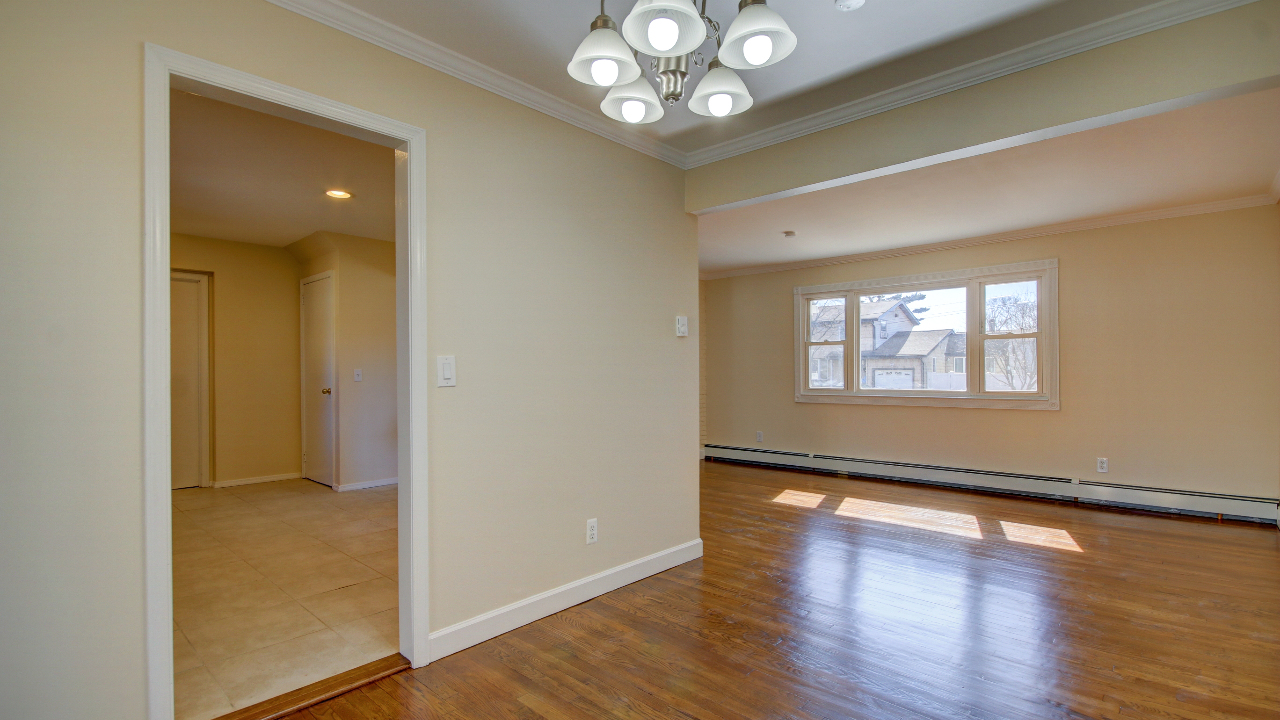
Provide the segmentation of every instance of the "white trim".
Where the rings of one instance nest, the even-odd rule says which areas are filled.
[[[332,283],[332,315],[329,319],[331,328],[331,341],[329,351],[333,360],[334,382],[331,391],[331,403],[333,410],[330,466],[332,484],[328,486],[336,488],[341,483],[340,464],[341,455],[339,443],[340,433],[340,410],[339,379],[341,375],[337,350],[339,291],[337,271],[331,268],[299,280],[300,340],[300,424],[302,445],[301,452],[302,477],[309,477],[306,460],[308,433],[306,418],[308,413],[307,362],[306,340],[307,312],[305,304],[305,291],[306,285],[328,278]]]
[[[648,577],[701,557],[703,553],[702,539],[696,539],[530,597],[431,633],[432,661],[473,646],[535,621]]]
[[[978,246],[1130,224],[1256,207],[1275,203],[1267,194],[1233,199],[1104,217],[1084,219],[989,235],[826,258],[756,266],[729,270],[700,273],[700,280],[713,280],[750,275],[803,269],[876,260]]]
[[[906,83],[851,102],[686,154],[685,169],[700,166],[777,144],[995,79],[1136,36],[1251,3],[1257,0],[1167,0],[1110,18],[924,78]]]
[[[429,660],[428,476],[427,397],[431,368],[426,365],[427,274],[426,269],[426,130],[236,70],[148,43],[145,47],[144,75],[143,340],[143,407],[144,585],[148,720],[171,720],[174,716],[172,635],[171,498],[170,482],[169,315],[170,233],[169,200],[169,92],[171,76],[181,76],[401,141],[396,151],[398,387],[399,423],[399,476],[407,480],[399,484],[400,612],[401,651],[416,668]]]
[[[294,479],[301,479],[303,475],[296,472],[264,476],[250,477],[228,480],[215,481],[212,486],[215,488],[226,488],[246,485],[280,481]]]
[[[294,12],[515,102],[650,156],[684,169],[686,154],[657,140],[630,130],[596,111],[586,109],[496,70],[397,26],[337,0],[267,0],[278,6]]]
[[[1270,189],[1270,200],[1274,203],[1280,202],[1280,172],[1277,172]]]
[[[1133,11],[889,89],[849,103],[692,152],[685,152],[645,135],[628,130],[595,111],[584,108],[482,64],[338,0],[268,0],[277,5],[540,112],[686,170],[739,155],[1024,70],[1102,46],[1246,4],[1257,0],[1166,0]]]
[[[358,482],[333,487],[335,491],[341,492],[367,489],[398,484],[398,477],[392,477],[383,479]]]
[[[1280,87],[1280,74],[1261,79],[1209,90],[1186,96],[1050,127],[992,141],[836,178],[689,212],[700,216],[855,183],[967,158],[974,157],[1068,135],[1109,126],[1135,119],[1139,119],[1212,101]]]
[[[1136,506],[1174,512],[1229,515],[1234,517],[1267,520],[1274,520],[1278,517],[1277,499],[1261,498],[1138,486],[1132,483],[1105,483],[1077,478],[1040,476],[867,459],[843,458],[818,454],[773,451],[708,445],[705,449],[707,457],[838,472],[856,476],[974,488],[1011,493],[1070,498],[1097,504]]]

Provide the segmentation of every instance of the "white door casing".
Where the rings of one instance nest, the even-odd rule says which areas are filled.
[[[212,432],[210,374],[210,276],[202,273],[173,271],[170,278],[170,314],[171,482],[172,489],[212,486]]]
[[[418,668],[431,660],[429,619],[428,450],[427,423],[428,388],[435,372],[427,351],[426,130],[206,60],[149,43],[145,45],[143,192],[143,463],[147,694],[149,720],[174,720],[170,406],[170,299],[169,94],[172,86],[196,87],[206,96],[272,114],[281,107],[291,118],[302,112],[316,126],[394,148],[396,167],[397,340],[399,468],[399,565],[400,651]]]
[[[313,481],[332,487],[338,483],[337,402],[336,324],[335,281],[331,272],[324,272],[301,280],[301,367],[303,476]]]

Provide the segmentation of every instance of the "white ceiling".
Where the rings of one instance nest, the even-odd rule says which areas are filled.
[[[757,103],[767,104],[905,54],[982,28],[1058,0],[870,0],[858,11],[841,12],[831,0],[772,0],[769,5],[781,14],[801,40],[793,55],[769,68],[740,72]],[[578,0],[555,2],[514,2],[506,0],[344,0],[348,4],[513,77],[597,113],[606,89],[585,86],[569,77],[565,68],[599,10],[599,0]],[[645,131],[665,139],[709,120],[690,112],[683,101]],[[724,32],[737,13],[737,0],[707,0],[708,15],[719,22]],[[621,26],[634,1],[606,0],[606,11]],[[706,41],[701,49],[708,60],[715,54],[715,41]]]
[[[1274,194],[1280,164],[1280,88],[1229,98],[986,154],[699,217],[700,270],[707,273],[833,257],[1004,233],[1076,221]],[[796,237],[784,238],[783,231],[796,231]]]
[[[1253,0],[867,0],[858,11],[840,12],[832,0],[769,0],[800,38],[795,54],[774,66],[741,73],[757,102],[750,111],[730,118],[705,118],[692,114],[683,101],[655,124],[634,126],[609,120],[598,110],[605,91],[574,82],[564,69],[600,8],[598,0],[543,2],[491,0],[269,0],[280,5],[549,114],[687,169],[887,109],[893,103],[909,102],[1246,3]],[[726,31],[737,11],[737,0],[708,0],[708,12]],[[606,11],[620,24],[635,0],[606,0]],[[689,84],[695,87],[705,70],[694,69]],[[702,46],[704,55],[714,54],[713,40]]]
[[[171,223],[173,232],[281,247],[320,230],[391,241],[395,240],[394,187],[394,151],[390,148],[238,106],[176,90],[171,92]],[[353,193],[351,199],[337,200],[324,194],[334,188]]]

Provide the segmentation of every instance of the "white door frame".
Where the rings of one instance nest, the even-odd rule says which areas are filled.
[[[330,459],[332,488],[336,491],[340,488],[340,474],[339,465],[340,455],[339,440],[340,436],[338,390],[340,371],[337,361],[336,340],[337,336],[336,315],[338,292],[337,276],[333,270],[328,270],[303,278],[299,282],[300,318],[300,348],[301,370],[300,376],[301,412],[301,430],[303,457],[307,452],[307,424],[306,420],[308,396],[306,384],[306,311],[304,303],[305,285],[328,277],[333,283],[332,290],[334,301],[334,316],[330,318],[332,343],[330,349],[334,367],[334,384],[331,405],[333,409],[334,435],[331,446],[332,451]],[[305,458],[302,463],[303,477],[308,477]]]
[[[171,561],[169,304],[170,260],[169,99],[171,82],[199,84],[216,92],[229,91],[272,112],[395,147],[397,228],[397,303],[400,650],[416,668],[429,661],[427,490],[427,387],[432,374],[427,353],[426,222],[426,130],[153,44],[145,45],[144,110],[143,391],[144,579],[149,720],[174,719],[172,632],[172,565]]]

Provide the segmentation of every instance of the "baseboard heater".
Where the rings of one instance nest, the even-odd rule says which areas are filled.
[[[1179,514],[1229,518],[1249,521],[1280,524],[1277,499],[1191,491],[1175,490],[1047,476],[990,471],[903,462],[876,460],[765,449],[706,444],[703,455],[709,459],[927,484],[1123,507]]]

